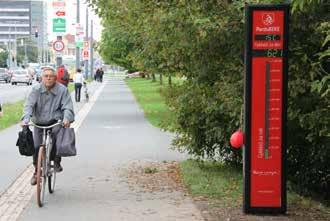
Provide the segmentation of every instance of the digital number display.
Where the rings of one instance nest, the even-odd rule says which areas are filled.
[[[280,35],[276,35],[271,34],[267,35],[255,35],[255,40],[258,41],[277,41],[281,39]]]
[[[279,49],[267,49],[265,50],[253,50],[252,52],[252,56],[255,57],[269,57],[267,58],[276,57],[283,57],[283,50]]]

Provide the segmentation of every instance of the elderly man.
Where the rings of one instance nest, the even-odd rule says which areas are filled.
[[[30,120],[39,125],[47,126],[55,123],[59,120],[62,120],[64,127],[70,127],[70,123],[74,121],[74,114],[73,105],[70,94],[67,88],[61,84],[56,82],[56,71],[51,67],[47,67],[42,70],[42,82],[33,87],[28,97],[24,107],[24,111],[22,119],[22,125],[26,125]],[[42,130],[34,127],[34,143],[36,150],[36,152],[33,157],[33,163],[36,169],[39,147],[42,142]],[[62,159],[58,156],[54,156],[54,167],[57,172],[61,172],[63,169],[60,163]],[[55,143],[53,150],[53,157],[56,153],[56,137],[61,126],[52,128],[52,136]],[[36,170],[31,179],[31,185],[36,185]]]

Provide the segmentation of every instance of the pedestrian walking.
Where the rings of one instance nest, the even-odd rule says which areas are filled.
[[[81,93],[81,89],[84,82],[84,78],[82,72],[81,74],[81,69],[77,69],[77,73],[74,76],[74,80],[73,78],[75,90],[75,100],[76,102],[80,102]]]
[[[62,84],[67,87],[70,79],[69,74],[67,70],[64,65],[60,65],[57,72],[57,82],[61,83]]]
[[[62,121],[64,127],[68,128],[74,120],[74,114],[73,105],[69,91],[66,87],[56,81],[56,77],[57,75],[55,69],[49,67],[42,69],[42,82],[34,86],[28,96],[24,107],[21,125],[24,126],[28,124],[31,119],[35,124],[39,125],[48,126],[53,124],[60,120]],[[35,126],[33,135],[34,141],[34,145],[36,150],[33,156],[33,165],[35,166],[35,170],[31,180],[31,185],[35,185],[37,182],[36,175],[36,171],[38,159],[39,148],[43,139],[43,130],[36,127]],[[62,125],[59,125],[50,130],[53,138],[54,144],[51,155],[52,160],[54,160],[54,168],[57,172],[61,172],[63,169],[60,163],[61,161],[61,157],[56,155],[56,137]]]
[[[96,71],[95,76],[95,81],[99,81],[100,75],[100,70],[99,67]]]
[[[104,72],[102,67],[101,66],[99,73],[100,78],[99,76],[100,82],[103,82],[103,78]]]

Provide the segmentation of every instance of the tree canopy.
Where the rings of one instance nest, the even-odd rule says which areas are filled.
[[[229,138],[232,132],[239,128],[243,101],[244,49],[244,8],[246,3],[280,3],[285,1],[271,0],[264,1],[252,0],[243,1],[237,0],[123,0],[90,0],[90,4],[94,6],[97,13],[102,17],[104,28],[100,50],[105,61],[118,64],[130,70],[138,70],[154,73],[183,76],[187,78],[184,83],[173,88],[167,96],[169,104],[175,112],[177,121],[174,130],[177,134],[175,142],[177,147],[187,150],[191,154],[198,157],[205,157],[230,162],[241,163],[241,151],[234,150],[229,147]],[[303,191],[330,192],[330,134],[329,130],[330,120],[329,112],[330,102],[329,76],[330,38],[330,23],[329,4],[322,0],[291,0],[291,7],[289,57],[288,138],[288,167],[289,179]]]

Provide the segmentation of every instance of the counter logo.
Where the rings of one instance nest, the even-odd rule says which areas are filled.
[[[264,25],[269,26],[273,24],[275,20],[274,19],[274,14],[272,13],[264,13],[262,16],[262,20]]]

